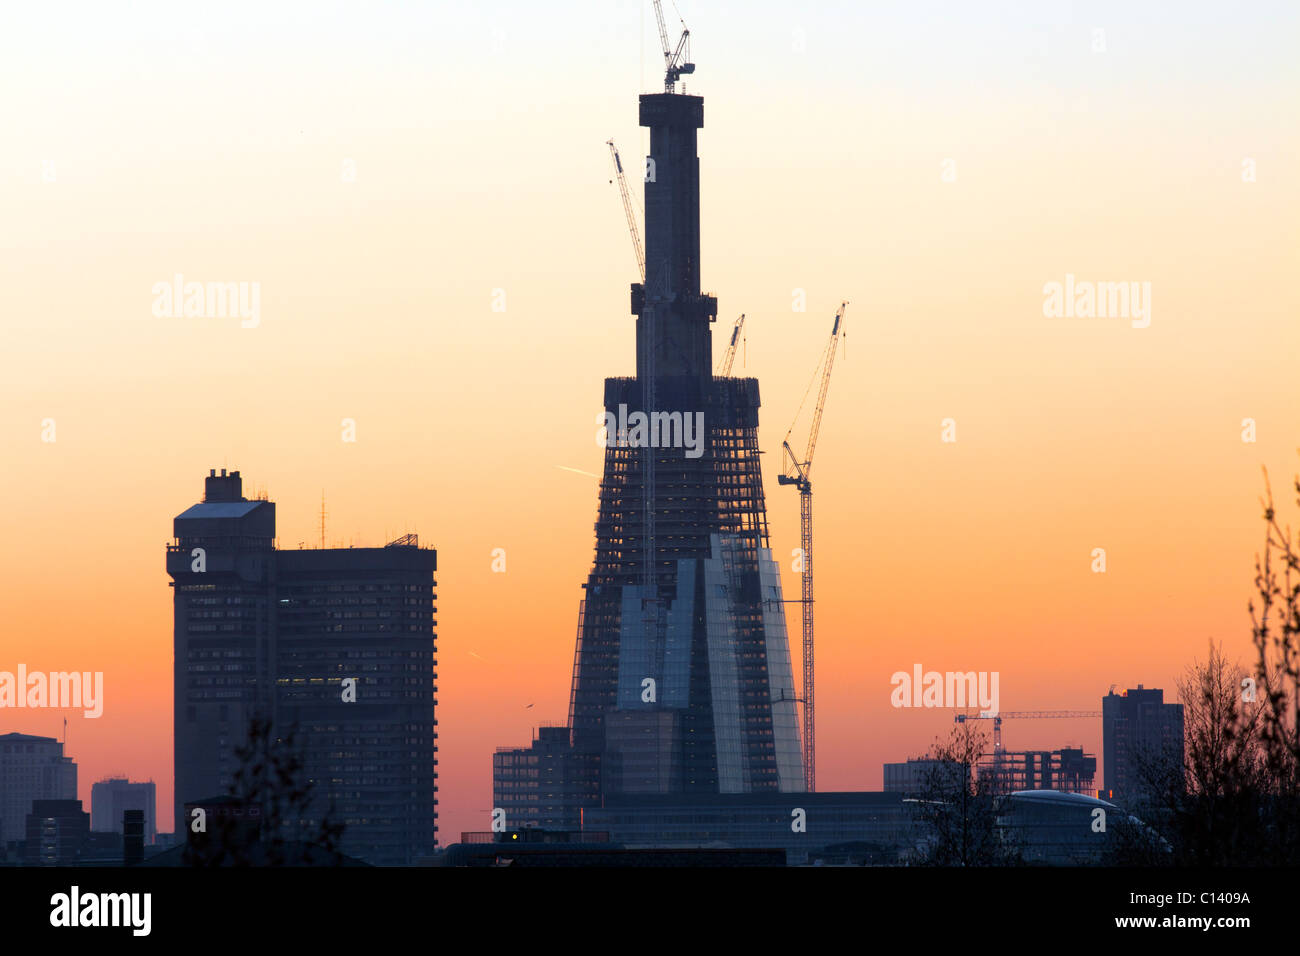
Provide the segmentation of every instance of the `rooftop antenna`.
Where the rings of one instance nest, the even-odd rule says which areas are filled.
[[[327,513],[325,509],[325,496],[322,489],[320,520],[320,548],[325,550],[326,524]]]

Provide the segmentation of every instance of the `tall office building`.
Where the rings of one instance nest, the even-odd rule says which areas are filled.
[[[10,733],[0,737],[0,843],[25,840],[27,832],[27,818],[36,800],[75,800],[77,791],[77,767],[74,761],[63,754],[63,744],[55,738]]]
[[[697,132],[703,125],[703,98],[673,93],[640,96],[640,123],[651,131],[645,186],[645,281],[632,284],[631,309],[636,317],[636,377],[605,379],[604,395],[608,436],[599,498],[594,565],[584,587],[570,700],[571,766],[585,775],[586,785],[569,785],[570,792],[605,794],[790,792],[805,789],[796,701],[779,572],[769,546],[757,432],[760,389],[755,378],[714,378],[711,335],[718,300],[701,292]],[[494,757],[498,785],[510,760]],[[530,750],[505,752],[526,759]]]
[[[278,736],[294,728],[315,800],[307,824],[315,824],[331,804],[345,827],[340,850],[375,864],[406,864],[431,853],[436,843],[435,596],[436,553],[408,535],[381,548],[279,550],[275,545],[275,503],[243,497],[240,473],[208,475],[204,500],[176,517],[166,562],[174,591],[175,637],[174,673],[175,815],[177,834],[186,833],[185,804],[227,795],[238,768],[236,749],[243,745],[253,715],[269,716]],[[355,679],[353,700],[344,682]]]
[[[1181,766],[1184,752],[1184,717],[1182,704],[1163,703],[1163,689],[1147,689],[1140,685],[1119,695],[1111,691],[1103,699],[1103,726],[1104,796],[1109,800],[1132,801],[1142,799],[1145,784],[1154,774]]]
[[[107,778],[92,785],[90,827],[93,832],[107,832],[124,833],[124,813],[129,810],[141,811],[143,815],[143,836],[145,845],[153,845],[156,835],[156,788],[154,782],[132,782],[124,778]]]

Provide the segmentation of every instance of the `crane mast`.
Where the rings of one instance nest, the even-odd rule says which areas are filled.
[[[843,333],[843,322],[848,303],[844,301],[836,312],[805,454],[802,460],[796,457],[789,443],[790,429],[783,444],[784,469],[777,482],[782,485],[794,485],[800,494],[802,570],[801,581],[803,683],[803,731],[805,782],[807,792],[815,792],[814,619],[814,592],[812,522],[812,494],[810,474],[837,348]]]
[[[644,284],[646,270],[644,253],[635,216],[620,157],[613,140],[607,141],[615,168],[616,177],[640,275]]]
[[[730,341],[720,367],[720,377],[726,377],[730,375],[745,319],[745,315],[741,314],[734,326]]]
[[[682,22],[682,33],[675,48],[671,47],[663,14],[661,0],[654,0],[654,7],[665,63],[664,93],[675,93],[675,85],[681,75],[694,73],[695,66],[690,60],[690,32]]]
[[[654,585],[655,531],[654,498],[654,451],[648,444],[644,450],[643,495],[643,511],[645,522],[642,545],[643,581],[646,586]],[[646,279],[646,265],[644,252],[620,156],[612,138],[607,142],[614,165],[616,177],[642,284]],[[653,353],[651,348],[643,382],[645,410],[647,416],[653,412],[656,402],[656,390],[654,378]],[[651,297],[647,296],[641,315],[648,340],[653,342],[655,315]]]

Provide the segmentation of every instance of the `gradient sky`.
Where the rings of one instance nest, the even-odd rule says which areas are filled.
[[[635,267],[604,140],[633,158],[647,147],[635,96],[658,88],[662,59],[648,2],[557,4],[223,4],[203,12],[161,4],[8,4],[0,12],[0,443],[0,670],[104,670],[106,713],[97,721],[58,711],[0,711],[0,730],[59,735],[66,715],[83,798],[110,772],[157,780],[159,808],[171,803],[171,594],[163,564],[173,516],[198,500],[209,467],[235,468],[277,502],[281,547],[315,541],[322,490],[331,544],[377,545],[409,530],[439,549],[440,826],[443,843],[489,823],[491,751],[565,719],[578,603],[593,554],[597,480],[602,459],[594,438],[604,376],[632,374],[634,325],[626,291]],[[760,378],[769,519],[788,598],[797,593],[798,500],[775,482],[781,445],[843,298],[852,302],[814,468],[817,563],[819,790],[881,787],[881,762],[919,754],[951,726],[951,712],[892,709],[889,675],[912,668],[999,671],[1002,709],[1096,709],[1110,684],[1168,687],[1211,638],[1245,661],[1263,465],[1296,524],[1289,480],[1300,467],[1300,293],[1295,278],[1300,246],[1300,16],[1294,3],[774,4],[681,2],[699,68],[686,87],[707,99],[700,141],[704,286],[719,297],[718,343],[743,311],[749,333],[735,372]],[[237,319],[154,318],[152,287],[179,272],[189,280],[260,282],[261,325],[242,329]],[[1042,287],[1065,278],[1151,282],[1152,320],[1044,318]],[[1100,721],[1008,721],[1008,748],[1100,747]],[[491,550],[507,549],[507,573],[491,573]],[[341,442],[341,419],[357,420],[357,443]],[[1107,549],[1107,573],[1090,571],[1095,547]],[[956,420],[957,442],[940,442],[942,419]],[[1258,441],[1242,442],[1242,419],[1255,419]],[[44,418],[56,420],[56,442],[41,441]]]

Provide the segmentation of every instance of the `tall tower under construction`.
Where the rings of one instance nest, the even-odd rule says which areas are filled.
[[[553,729],[528,750],[499,750],[494,757],[494,805],[505,808],[510,825],[574,826],[580,806],[598,803],[604,795],[644,793],[726,793],[805,790],[793,678],[779,571],[770,553],[757,433],[759,394],[757,379],[714,377],[711,341],[718,300],[701,293],[698,132],[703,126],[703,98],[668,92],[640,96],[640,124],[651,131],[645,179],[645,282],[632,284],[631,311],[636,317],[636,377],[605,379],[604,401],[608,434],[599,496],[595,557],[580,607],[565,758],[557,762]]]

